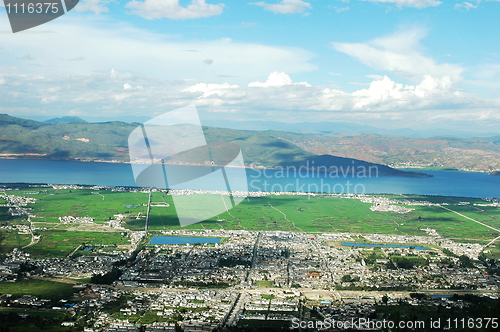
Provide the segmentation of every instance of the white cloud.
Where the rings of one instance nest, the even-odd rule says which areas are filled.
[[[132,13],[136,14],[147,19],[156,19],[167,18],[176,20],[179,19],[183,20],[188,19],[205,18],[222,14],[224,6],[222,3],[216,4],[208,4],[203,0],[192,0],[190,4],[183,8],[179,3],[179,0],[150,0],[138,1],[134,0],[126,3],[126,8],[132,9]]]
[[[109,12],[109,9],[105,6],[111,1],[107,0],[80,0],[78,4],[74,9],[74,10],[82,12],[89,11],[93,12],[96,14],[105,13]]]
[[[183,90],[183,92],[199,92],[203,93],[202,97],[207,97],[215,94],[221,96],[226,93],[230,89],[236,89],[240,87],[237,85],[231,85],[226,83],[222,84],[216,84],[198,83]]]
[[[132,89],[132,85],[128,83],[125,83],[124,85],[124,89],[127,90]]]
[[[242,21],[241,24],[243,26],[248,27],[252,27],[257,25],[257,23],[251,22]]]
[[[283,72],[274,72],[270,74],[265,82],[257,82],[259,81],[249,83],[247,87],[279,87],[287,85],[301,85],[308,86],[312,86],[306,82],[293,83],[292,78],[291,80],[290,76]]]
[[[178,79],[195,78],[200,81],[211,80],[222,74],[238,77],[230,83],[248,84],[251,78],[267,76],[270,72],[281,71],[291,73],[316,71],[317,67],[309,62],[315,54],[300,48],[264,45],[255,43],[239,42],[227,38],[212,40],[180,40],[167,35],[136,28],[126,24],[113,22],[104,24],[102,19],[89,17],[82,18],[74,17],[70,20],[54,20],[51,24],[51,29],[59,36],[55,39],[53,34],[2,34],[2,46],[10,51],[0,53],[0,59],[2,63],[2,73],[45,74],[50,76],[65,75],[87,75],[94,72],[107,72],[114,68],[156,77],[163,79]],[[28,54],[35,56],[36,66],[20,65],[20,58]],[[9,25],[7,17],[0,16],[0,25]],[[85,61],[61,61],[62,54],[67,59],[85,59]],[[212,59],[213,63],[209,67],[203,60]],[[223,83],[221,78],[218,83]]]
[[[475,69],[473,74],[478,78],[492,79],[499,80],[500,78],[500,63],[491,63],[487,64],[484,64],[480,65]]]
[[[312,7],[310,3],[300,0],[283,0],[276,4],[271,4],[263,2],[251,3],[251,4],[263,7],[265,11],[266,10],[271,11],[275,13],[285,14],[302,13],[307,9],[311,9]]]
[[[399,7],[412,7],[422,9],[420,8],[434,7],[438,6],[442,3],[441,1],[433,0],[362,0],[365,1],[375,2],[386,3],[393,3],[397,5]]]
[[[499,99],[486,99],[454,90],[449,77],[437,78],[427,75],[418,85],[405,85],[392,80],[386,76],[370,83],[369,87],[350,92],[319,86],[296,84],[286,73],[275,73],[257,87],[240,86],[235,84],[206,82],[187,80],[165,80],[113,70],[106,73],[78,76],[43,77],[26,75],[16,75],[4,76],[5,81],[0,90],[1,111],[12,115],[31,114],[47,112],[53,115],[64,115],[70,109],[84,116],[143,115],[151,116],[194,103],[202,112],[232,114],[239,120],[257,117],[263,121],[311,121],[316,118],[325,121],[359,120],[364,121],[379,121],[386,126],[433,123],[441,123],[447,126],[457,119],[466,123],[465,128],[475,125],[500,126]],[[18,106],[21,99],[24,105],[32,105],[22,108]],[[127,83],[131,88],[125,89]]]
[[[462,83],[474,91],[481,93],[482,95],[486,94],[488,95],[492,93],[497,96],[500,89],[500,63],[487,63],[485,64],[481,64],[470,68],[470,77]]]
[[[454,8],[457,9],[467,9],[465,10],[476,9],[477,7],[477,5],[475,5],[469,2],[462,2],[464,3],[456,4],[455,4]]]
[[[383,79],[374,81],[371,83],[369,88],[356,91],[352,95],[354,98],[354,109],[370,109],[372,106],[377,108],[395,107],[399,110],[403,108],[411,107],[410,103],[415,103],[421,107],[425,107],[439,103],[441,98],[445,98],[448,100],[453,100],[461,94],[451,90],[452,86],[451,81],[448,76],[441,79],[437,79],[427,75],[422,82],[416,86],[404,86],[391,80],[386,75]],[[430,97],[438,98],[436,100]]]
[[[333,43],[334,48],[338,51],[349,55],[357,59],[369,67],[379,70],[389,71],[399,76],[411,79],[416,82],[421,81],[425,75],[429,75],[440,78],[447,76],[451,78],[454,83],[462,81],[461,75],[463,68],[457,65],[445,63],[441,64],[437,64],[434,60],[423,55],[419,51],[422,47],[419,42],[424,35],[424,31],[418,29],[414,29],[375,39],[367,43]]]
[[[380,80],[384,79],[384,76],[380,75],[365,75],[365,77],[375,80]]]
[[[337,8],[336,11],[337,13],[344,12],[344,11],[348,11],[350,9],[349,6],[345,6],[347,7]]]

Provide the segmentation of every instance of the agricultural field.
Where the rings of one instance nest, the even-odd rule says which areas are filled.
[[[38,217],[31,219],[35,222],[57,222],[58,218],[63,216],[84,217],[92,217],[96,223],[101,223],[111,220],[115,214],[131,214],[146,213],[146,208],[148,197],[148,193],[136,192],[119,192],[107,190],[79,189],[69,189],[57,190],[45,187],[29,188],[9,192],[6,194],[37,198],[37,203],[28,205],[33,209],[32,213]]]
[[[375,212],[370,210],[372,203],[364,203],[356,199],[352,199],[332,197],[318,197],[271,195],[266,197],[248,198],[231,210],[198,224],[191,225],[186,228],[193,229],[242,229],[259,231],[264,230],[270,231],[277,230],[315,232],[339,232],[372,233],[404,235],[425,235],[421,228],[434,228],[443,236],[460,239],[479,239],[490,240],[500,235],[495,231],[459,215],[437,206],[409,206],[416,210],[405,214],[400,214],[393,212]],[[493,207],[466,205],[454,205],[462,201],[455,198],[437,197],[406,197],[442,203],[448,203],[447,208],[500,230],[500,209]],[[180,228],[170,196],[164,196],[171,207],[152,207],[150,213],[149,230],[175,229]],[[472,203],[487,203],[478,199],[467,199]],[[393,198],[402,198],[399,196],[387,196]]]
[[[18,217],[17,218],[10,215],[12,214],[8,213],[8,207],[0,207],[0,226],[5,225],[6,225],[6,222],[9,221],[11,222],[15,220],[18,220],[23,219]]]
[[[11,252],[15,248],[24,246],[30,243],[31,235],[27,234],[20,234],[16,231],[6,230],[0,230],[0,254],[5,254]]]
[[[39,242],[32,246],[24,249],[25,252],[30,253],[32,257],[36,258],[59,257],[66,257],[71,253],[79,246],[95,246],[93,247],[106,246],[117,247],[121,245],[129,244],[129,238],[125,236],[120,232],[101,232],[79,231],[70,231],[48,230],[40,232],[41,237]]]
[[[22,280],[14,283],[10,282],[0,282],[0,294],[11,294],[15,297],[19,297],[27,294],[41,298],[57,300],[64,299],[70,300],[75,290],[73,288],[73,284],[57,282],[46,280],[30,279],[32,280]]]
[[[478,206],[473,204],[492,204],[480,199],[454,197],[382,195],[390,199],[407,198],[446,205],[441,206],[407,206],[416,210],[406,213],[370,211],[371,203],[364,203],[357,199],[331,196],[314,196],[270,195],[263,197],[248,197],[234,208],[202,222],[185,227],[189,229],[213,229],[266,231],[329,232],[373,233],[403,235],[427,235],[420,229],[429,228],[436,229],[440,235],[459,241],[473,241],[484,244],[499,236],[499,232],[477,223],[470,218],[500,230],[500,209],[494,206]],[[70,189],[56,190],[50,187],[23,187],[6,193],[37,198],[37,202],[28,206],[32,208],[32,227],[39,228],[35,233],[41,235],[41,240],[25,249],[37,257],[65,257],[82,244],[97,246],[118,246],[128,244],[129,240],[118,230],[104,225],[117,214],[127,215],[121,226],[131,230],[140,231],[145,230],[148,194],[140,192],[120,192],[102,189]],[[148,231],[181,229],[172,197],[164,192],[159,191],[152,194]],[[29,244],[32,237],[12,230],[2,229],[0,233],[0,253],[10,252],[13,248]],[[23,223],[27,225],[26,216],[11,218],[4,207],[0,207],[0,222],[3,226]],[[89,217],[94,218],[94,223],[79,223],[61,224],[59,216]],[[193,205],[192,213],[203,214],[211,205],[201,202]],[[492,252],[500,252],[500,245],[492,245]],[[220,195],[210,195],[218,200]]]
[[[68,332],[68,327],[61,326],[61,322],[66,321],[71,321],[77,319],[72,317],[70,313],[64,312],[43,311],[33,310],[10,310],[0,309],[0,321],[2,321],[3,331],[15,332],[38,331],[42,330],[48,332]],[[19,316],[19,314],[28,315],[26,318]]]

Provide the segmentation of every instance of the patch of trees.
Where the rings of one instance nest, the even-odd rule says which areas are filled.
[[[350,275],[344,275],[341,279],[342,282],[359,282],[360,280],[359,276],[355,276],[353,277]]]
[[[220,259],[218,263],[219,267],[234,267],[240,265],[250,267],[251,265],[251,261],[246,260],[242,260],[239,258],[222,258],[224,259]]]
[[[404,269],[411,269],[415,266],[423,266],[428,264],[427,260],[421,257],[412,257],[408,258],[406,257],[391,257],[392,261],[397,265],[397,267]]]
[[[474,268],[474,264],[473,263],[468,256],[463,255],[459,257],[459,259],[461,267],[468,268]]]
[[[105,284],[109,285],[113,283],[115,281],[119,279],[123,272],[114,266],[111,271],[103,275],[98,275],[100,274],[93,275],[91,279],[91,283],[100,284]]]
[[[24,326],[29,327],[28,331],[29,330],[33,330],[35,327],[37,331],[50,329],[54,327],[59,327],[62,321],[67,320],[72,320],[72,318],[66,315],[62,315],[58,317],[54,317],[38,315],[34,315],[30,314],[25,317],[13,312],[8,313],[0,313],[0,320],[2,323],[0,326],[0,332],[6,331],[10,331],[11,327],[17,330],[19,329],[15,327]]]
[[[226,288],[230,286],[228,283],[222,282],[207,282],[187,281],[178,281],[173,283],[175,284],[173,285],[188,287],[193,287],[212,288]]]

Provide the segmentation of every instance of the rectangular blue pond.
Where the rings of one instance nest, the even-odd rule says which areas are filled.
[[[450,295],[430,295],[431,298],[451,298],[454,296]]]
[[[180,244],[211,243],[220,243],[222,238],[204,237],[188,237],[166,236],[153,236],[149,244],[153,245],[174,244]]]
[[[422,246],[416,245],[404,245],[384,244],[379,244],[361,243],[341,242],[342,247],[343,246],[358,247],[372,247],[393,248],[413,248],[419,250],[430,250],[427,248]]]

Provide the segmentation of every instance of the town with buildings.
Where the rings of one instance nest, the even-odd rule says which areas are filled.
[[[124,221],[131,215],[117,214],[106,223],[107,230],[122,234],[129,244],[120,246],[80,244],[65,257],[35,257],[26,249],[40,241],[40,228],[30,221],[36,218],[32,208],[38,199],[13,194],[5,189],[0,195],[10,216],[27,218],[29,224],[3,224],[0,229],[33,237],[30,244],[5,253],[0,264],[0,282],[5,285],[34,281],[46,281],[69,284],[72,289],[64,296],[47,298],[33,294],[0,293],[0,310],[35,311],[60,313],[64,319],[58,324],[67,331],[211,331],[256,330],[265,325],[267,330],[295,329],[326,330],[345,330],[350,326],[336,327],[331,323],[350,324],[369,319],[374,325],[393,317],[394,311],[401,306],[431,308],[452,312],[459,310],[475,310],[475,301],[492,301],[499,304],[500,284],[497,261],[486,257],[487,248],[476,241],[459,241],[441,236],[435,228],[420,229],[422,235],[401,235],[373,233],[323,232],[209,229],[131,230],[124,227]],[[338,197],[370,204],[373,214],[382,211],[399,214],[410,213],[415,206],[442,206],[424,200],[394,199],[378,196],[350,194]],[[56,220],[65,227],[83,226],[100,227],[93,216],[79,217],[64,215]],[[142,207],[170,208],[169,203],[151,202],[151,197],[148,204],[126,205],[127,208]],[[206,191],[176,190],[170,195],[214,194]],[[81,190],[79,186],[45,186],[57,190]],[[150,195],[150,190],[106,188],[114,192],[140,191]],[[252,192],[234,196],[264,197],[272,193]],[[495,199],[473,205],[478,207],[499,204]],[[92,187],[90,194],[102,196],[102,187]],[[139,212],[131,219],[146,222],[146,217]],[[456,206],[466,206],[468,202],[459,202]],[[305,192],[288,194],[306,196]],[[36,196],[39,192],[27,192]]]
[[[452,301],[450,295],[459,292],[475,294],[492,299],[498,299],[500,277],[485,272],[486,267],[478,260],[482,247],[444,239],[429,228],[427,237],[386,236],[375,234],[330,233],[314,234],[288,232],[216,231],[164,231],[160,236],[213,238],[224,239],[220,243],[168,244],[139,246],[133,251],[110,255],[93,252],[63,259],[33,259],[19,248],[11,252],[0,265],[1,282],[14,282],[19,278],[55,279],[66,278],[77,280],[90,277],[93,281],[74,283],[73,299],[61,299],[59,303],[27,294],[17,299],[6,293],[0,297],[0,306],[85,313],[75,321],[62,322],[70,327],[85,321],[85,331],[141,331],[144,326],[146,331],[206,331],[234,327],[254,321],[293,322],[298,319],[330,319],[345,320],[364,317],[378,318],[375,308],[376,304],[399,305],[402,301],[412,304],[423,302],[430,306],[441,305],[451,308],[472,305],[462,301]],[[367,243],[399,243],[393,246],[348,245],[362,239]],[[109,276],[114,270],[119,271],[110,282],[101,283],[95,276]],[[427,295],[421,298],[411,298],[414,293]],[[444,253],[437,246],[449,250],[448,254]]]

